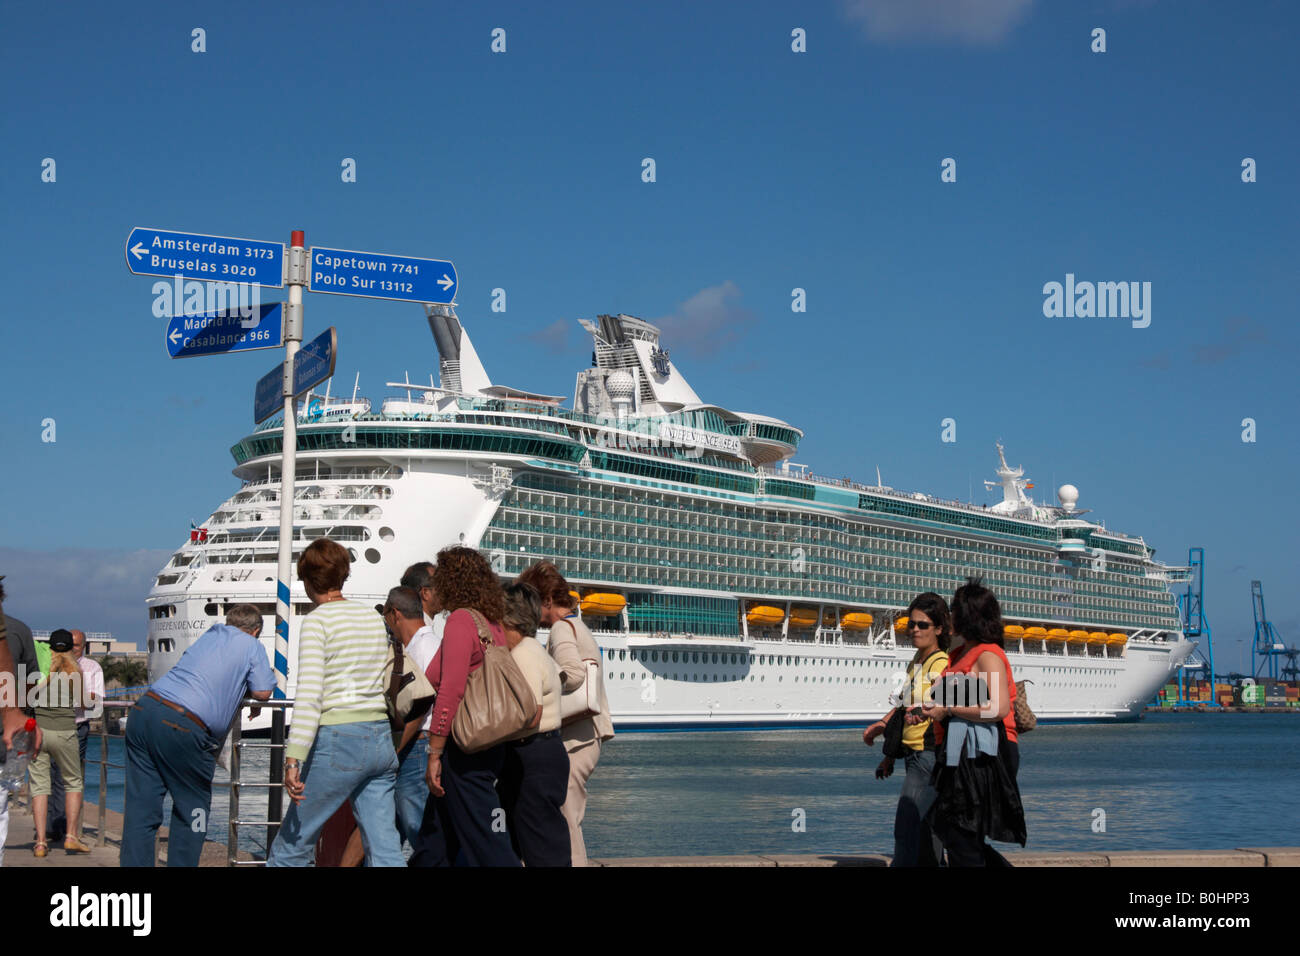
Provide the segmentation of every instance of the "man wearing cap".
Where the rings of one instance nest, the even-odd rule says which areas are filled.
[[[70,633],[73,641],[72,652],[81,671],[83,699],[75,709],[76,733],[82,774],[84,783],[86,753],[90,718],[102,715],[102,702],[105,692],[105,685],[101,666],[86,653],[86,635],[80,630],[72,629]],[[49,838],[54,841],[63,840],[66,834],[66,822],[63,778],[58,768],[55,764],[51,769],[51,793],[49,807]]]
[[[173,802],[168,841],[168,866],[197,866],[205,839],[215,761],[226,732],[246,695],[261,701],[269,699],[276,683],[265,652],[258,640],[263,616],[253,605],[241,604],[228,610],[225,624],[214,625],[187,649],[178,662],[143,695],[131,711],[126,732],[127,766],[125,786],[125,813],[120,861],[121,866],[154,866],[154,838],[161,823],[164,796],[169,792]]]

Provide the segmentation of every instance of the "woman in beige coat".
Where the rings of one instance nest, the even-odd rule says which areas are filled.
[[[598,762],[603,743],[615,735],[603,682],[603,668],[599,646],[580,617],[568,583],[552,563],[542,562],[527,568],[518,579],[534,587],[542,598],[542,625],[551,628],[546,648],[561,670],[562,691],[567,695],[579,689],[587,679],[586,660],[596,661],[598,669],[600,713],[567,722],[561,729],[561,735],[570,763],[567,798],[562,810],[569,827],[573,866],[586,866],[587,858],[581,826],[585,814],[588,781]]]

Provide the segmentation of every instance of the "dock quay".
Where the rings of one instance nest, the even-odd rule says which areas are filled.
[[[1039,868],[1160,867],[1207,867],[1248,868],[1300,866],[1300,847],[1244,847],[1232,849],[1194,850],[1059,851],[1055,852],[1000,850],[1014,866]],[[98,809],[94,803],[87,803],[83,838],[94,845],[91,854],[67,855],[60,844],[51,844],[49,856],[39,860],[32,855],[34,835],[30,810],[11,805],[9,831],[5,846],[4,868],[42,867],[115,868],[119,867],[119,839],[122,828],[122,814],[107,809],[104,840],[97,830]],[[655,856],[590,859],[589,864],[596,867],[692,868],[744,867],[803,868],[840,867],[889,867],[890,856],[883,854],[826,854],[751,854],[708,856]],[[210,841],[204,845],[200,867],[227,867],[227,845]],[[159,861],[162,866],[166,859],[166,827],[160,831]],[[257,858],[241,852],[240,861],[252,862]]]

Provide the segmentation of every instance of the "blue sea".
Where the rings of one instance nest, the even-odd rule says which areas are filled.
[[[591,857],[779,853],[891,853],[894,814],[902,779],[901,763],[888,781],[874,779],[881,747],[865,748],[859,729],[620,734],[607,745],[592,780],[584,832]],[[1148,714],[1142,721],[1125,724],[1042,725],[1021,739],[1020,784],[1031,850],[1223,849],[1244,846],[1300,846],[1300,715],[1230,714]],[[226,792],[216,791],[209,829],[218,839],[226,824]],[[240,818],[265,816],[265,798],[245,792]],[[92,737],[88,753],[89,797],[96,799],[98,739]],[[121,770],[113,770],[108,787],[109,806],[122,810]],[[245,849],[262,852],[263,834],[251,830],[240,841]],[[253,752],[243,763],[249,774],[266,765],[265,752]],[[122,764],[121,740],[110,740],[111,761]]]

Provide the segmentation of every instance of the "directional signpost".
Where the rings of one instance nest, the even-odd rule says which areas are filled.
[[[179,358],[278,347],[282,346],[282,303],[269,303],[260,305],[258,314],[245,319],[237,309],[193,315],[174,316],[169,320],[165,340],[171,358]]]
[[[160,230],[136,226],[129,235],[126,244],[126,260],[132,274],[170,277],[177,276],[211,282],[244,282],[275,288],[283,287],[285,247],[282,243]]]
[[[455,299],[457,280],[454,266],[448,261],[388,255],[384,254],[311,247],[308,291],[436,304],[452,304]]]
[[[293,358],[293,400],[295,401],[309,390],[333,375],[337,356],[337,333],[335,327],[330,327],[318,337],[300,348]],[[256,385],[254,404],[254,422],[260,423],[283,409],[283,366],[277,366],[261,378]]]
[[[287,694],[289,637],[292,608],[290,584],[297,433],[296,399],[333,374],[337,353],[337,334],[333,327],[300,349],[303,333],[303,290],[431,304],[453,305],[458,283],[455,267],[448,261],[306,246],[304,232],[293,230],[289,244],[135,227],[128,236],[124,257],[132,274],[191,279],[215,283],[245,283],[272,288],[287,287],[287,302],[260,307],[260,315],[243,318],[233,310],[172,318],[165,339],[171,357],[218,354],[284,345],[284,363],[257,381],[253,415],[258,424],[281,410],[283,414],[281,449],[275,643],[273,658],[277,699],[283,700]],[[284,779],[285,710],[279,706],[273,711],[268,818],[277,822],[281,815],[281,783]],[[278,826],[270,826],[266,837],[273,841]]]

